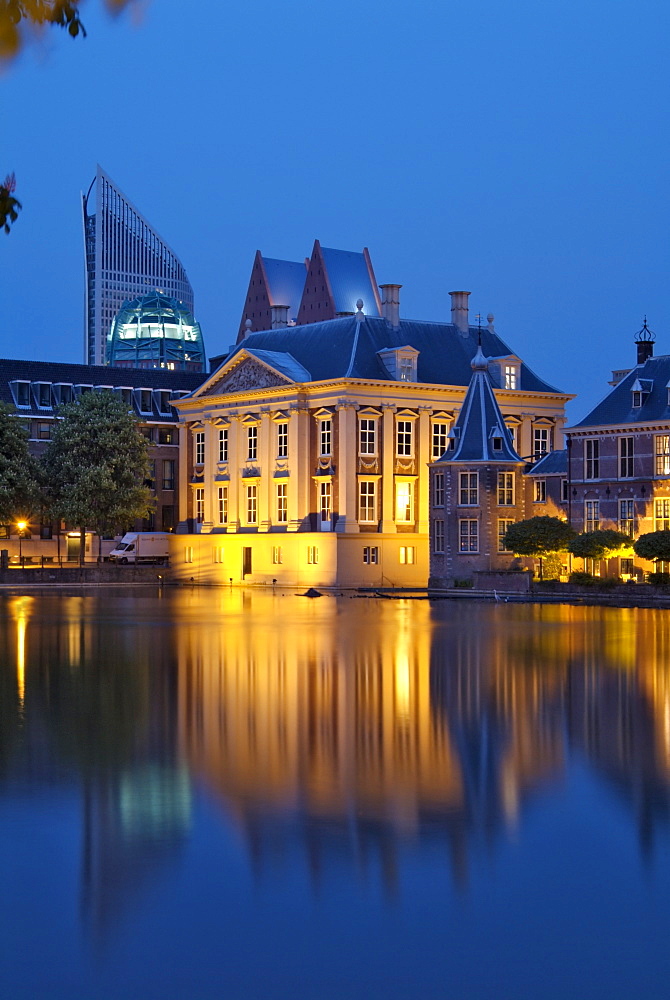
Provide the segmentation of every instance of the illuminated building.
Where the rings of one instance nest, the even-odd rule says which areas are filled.
[[[204,372],[206,368],[205,352],[200,326],[186,307],[175,299],[160,293],[155,292],[124,303],[114,318],[108,339],[107,362],[110,366],[141,369],[152,368],[165,368],[180,371]]]
[[[136,529],[153,530],[173,530],[180,518],[178,507],[179,448],[174,403],[177,398],[190,392],[202,381],[202,374],[156,368],[137,369],[0,359],[0,400],[12,407],[28,429],[30,451],[38,457],[47,447],[61,405],[71,402],[83,394],[98,389],[109,389],[124,400],[140,422],[142,432],[149,441],[150,477],[148,481],[156,506],[151,518],[137,524]],[[79,543],[74,536],[62,539],[55,525],[36,519],[22,535],[21,552],[27,562],[39,562],[42,556],[50,561],[58,557],[74,559]],[[19,547],[16,524],[0,524],[0,549],[8,548],[12,559],[18,560]],[[87,534],[87,557],[97,558],[97,543],[93,547]]]
[[[98,165],[96,175],[86,194],[82,196],[86,274],[85,297],[85,335],[84,356],[87,363],[93,365],[105,365],[107,341],[114,317],[124,303],[157,289],[181,303],[189,312],[193,311],[193,291],[183,266],[175,254]]]
[[[535,440],[546,442],[546,451],[561,446],[566,395],[536,376],[493,330],[493,316],[482,330],[468,324],[468,292],[451,292],[452,323],[411,321],[400,318],[399,285],[382,285],[381,316],[374,299],[370,315],[359,298],[355,314],[289,327],[284,319],[272,329],[249,333],[191,396],[177,403],[182,426],[180,504],[189,515],[174,543],[171,564],[175,577],[208,582],[284,583],[302,586],[425,586],[428,578],[428,463],[443,455],[451,429],[463,403],[479,338],[486,353],[496,400],[520,456],[532,455]],[[329,261],[329,284],[342,288],[349,275],[348,259]]]

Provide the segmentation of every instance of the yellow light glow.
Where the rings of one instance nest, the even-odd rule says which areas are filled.
[[[23,532],[26,528],[27,526],[27,522],[23,520],[17,522],[17,528],[19,532]]]

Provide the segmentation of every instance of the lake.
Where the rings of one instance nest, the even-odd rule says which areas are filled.
[[[355,1000],[668,998],[670,964],[670,611],[326,596],[311,600],[291,593],[196,589],[118,590],[0,595],[0,997],[105,1000],[276,1000]]]

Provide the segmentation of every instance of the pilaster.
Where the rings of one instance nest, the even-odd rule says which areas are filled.
[[[356,405],[352,400],[342,399],[337,403],[338,421],[338,451],[337,468],[339,495],[338,518],[335,528],[336,533],[359,533],[357,517],[357,444]]]
[[[392,404],[381,404],[383,409],[381,435],[381,469],[382,473],[381,488],[381,514],[380,529],[382,533],[396,532],[394,513],[394,478],[395,456],[395,418],[396,406]]]

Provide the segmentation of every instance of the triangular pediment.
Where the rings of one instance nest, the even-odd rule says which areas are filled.
[[[212,378],[196,395],[201,396],[220,395],[290,385],[293,381],[267,364],[245,351],[241,351],[218,371]]]

